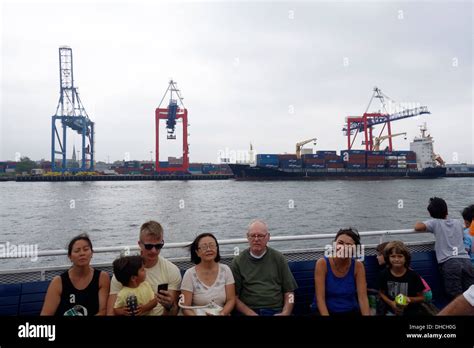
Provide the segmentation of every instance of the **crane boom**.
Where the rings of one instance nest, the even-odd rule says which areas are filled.
[[[378,137],[375,138],[374,147],[374,151],[378,151],[380,150],[380,146],[383,141],[387,139],[402,135],[405,135],[405,137],[407,133],[405,132],[403,133],[397,133],[389,135]]]
[[[306,144],[312,141],[314,141],[316,144],[317,138],[312,138],[310,139],[296,143],[296,155],[299,160],[301,157],[301,148]]]

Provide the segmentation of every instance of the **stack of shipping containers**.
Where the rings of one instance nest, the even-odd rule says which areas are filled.
[[[190,163],[189,166],[189,172],[192,174],[202,174],[202,164],[200,163]]]
[[[279,165],[279,158],[277,154],[258,154],[256,158],[257,164],[257,165],[261,167],[272,168],[277,169]]]
[[[325,167],[329,169],[334,170],[332,169],[344,168],[344,165],[342,159],[337,153],[336,151],[317,151],[317,154],[320,155],[324,156],[324,159]]]
[[[304,167],[307,169],[321,169],[326,168],[325,159],[325,158],[324,154],[320,154],[316,153],[317,154],[308,154],[302,155]]]
[[[385,168],[385,152],[383,151],[367,151],[367,163],[366,161],[367,168],[372,169],[381,169]]]
[[[394,151],[386,151],[385,154],[386,168],[393,169],[397,169],[398,167],[398,153]]]
[[[152,162],[145,162],[147,163],[142,163],[142,168],[141,173],[145,175],[153,175],[154,173],[154,163]]]
[[[286,170],[292,170],[301,171],[303,163],[302,159],[297,159],[297,156],[293,154],[280,154],[279,156],[278,154],[279,166],[280,168]]]
[[[398,151],[399,157],[401,156],[405,156],[406,158],[406,168],[409,169],[417,169],[416,154],[415,152],[411,151]]]
[[[366,167],[366,151],[364,150],[345,150],[341,151],[341,157],[345,166],[345,168],[350,169],[365,169]]]

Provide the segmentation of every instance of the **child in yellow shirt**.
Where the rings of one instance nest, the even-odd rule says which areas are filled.
[[[157,305],[157,298],[150,285],[145,279],[146,275],[142,257],[140,256],[126,256],[115,260],[113,263],[113,269],[116,279],[124,286],[117,295],[117,299],[114,305],[114,311],[115,315],[123,315],[127,316],[142,315],[148,315],[153,308]]]

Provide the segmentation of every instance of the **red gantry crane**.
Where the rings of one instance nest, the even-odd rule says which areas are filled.
[[[348,143],[348,150],[352,149],[355,140],[358,134],[363,132],[365,139],[363,142],[366,151],[374,151],[375,145],[373,139],[373,128],[375,125],[384,124],[378,136],[381,137],[386,127],[387,130],[387,136],[389,143],[389,151],[393,151],[392,144],[392,137],[394,136],[391,131],[391,122],[424,114],[431,114],[426,106],[421,106],[413,108],[405,108],[398,112],[391,114],[387,111],[386,100],[394,101],[383,93],[378,87],[374,87],[373,94],[369,102],[369,104],[363,116],[348,116],[346,119],[347,124],[344,126],[343,131],[347,135]],[[379,99],[383,110],[376,113],[368,113],[368,111],[374,98]]]
[[[156,158],[155,163],[156,173],[164,172],[187,173],[189,168],[189,155],[188,132],[188,113],[183,103],[183,99],[177,86],[175,81],[171,80],[165,93],[158,107],[155,111],[156,135]],[[182,164],[174,167],[161,167],[159,162],[160,154],[160,120],[166,120],[166,125],[167,133],[166,140],[175,140],[176,138],[175,128],[178,121],[182,121]],[[170,95],[169,103],[167,108],[160,108],[168,92]]]

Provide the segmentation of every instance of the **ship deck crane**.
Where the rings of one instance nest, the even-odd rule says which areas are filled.
[[[348,136],[348,149],[351,149],[358,134],[358,133],[363,132],[365,137],[365,150],[369,151],[373,151],[374,147],[372,131],[375,125],[384,124],[378,137],[381,137],[386,126],[388,135],[391,136],[391,122],[407,118],[409,118],[425,114],[430,114],[430,112],[426,106],[421,106],[413,108],[401,108],[402,110],[398,112],[390,114],[387,109],[385,100],[394,101],[382,92],[378,87],[374,87],[373,94],[369,102],[369,104],[363,116],[348,116],[346,119],[346,124],[343,128],[343,132]],[[379,99],[383,109],[383,112],[380,111],[376,113],[368,113],[368,111],[374,98]],[[393,151],[391,137],[389,137],[389,150]],[[351,135],[354,135],[353,139],[351,141]]]
[[[378,137],[375,138],[374,147],[373,146],[374,151],[378,151],[380,150],[380,146],[383,141],[387,139],[390,139],[397,136],[404,135],[406,140],[406,132],[402,133],[397,133],[389,135]]]
[[[296,143],[296,155],[299,160],[301,157],[301,150],[303,146],[310,142],[314,141],[314,145],[316,145],[317,138],[313,138],[300,142]]]

